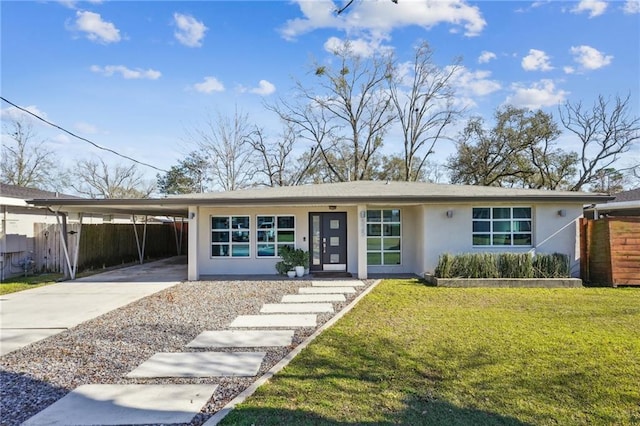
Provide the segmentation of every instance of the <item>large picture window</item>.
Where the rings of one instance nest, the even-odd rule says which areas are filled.
[[[532,209],[529,207],[479,207],[473,209],[472,215],[473,219],[472,237],[474,246],[532,246]]]
[[[295,248],[295,217],[291,215],[269,216],[257,216],[257,257],[276,257],[280,255],[280,251],[282,247],[287,246],[291,248]]]
[[[399,209],[383,209],[381,210],[367,210],[367,261],[368,265],[401,265],[401,213]]]
[[[211,257],[250,257],[250,216],[211,216]]]

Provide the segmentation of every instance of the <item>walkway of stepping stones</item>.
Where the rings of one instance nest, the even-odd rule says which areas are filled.
[[[197,415],[219,386],[214,384],[123,384],[92,384],[80,386],[55,403],[28,420],[24,425],[63,424],[72,417],[74,425],[94,425],[105,424],[114,425],[188,423]],[[333,303],[346,301],[345,294],[357,293],[355,287],[364,286],[362,282],[355,280],[343,281],[312,281],[312,286],[299,288],[298,294],[283,296],[280,303],[263,304],[259,314],[238,316],[229,326],[229,330],[202,331],[186,348],[210,349],[231,348],[288,346],[292,344],[296,327],[317,327],[317,314],[334,312]],[[125,376],[131,378],[158,378],[185,377],[256,376],[267,352],[245,352],[241,351],[219,352],[157,353]]]

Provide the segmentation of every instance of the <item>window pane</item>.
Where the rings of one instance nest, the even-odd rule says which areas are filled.
[[[371,253],[367,253],[367,261],[368,265],[381,265],[382,263],[382,257],[381,253],[375,252],[369,252]]]
[[[272,230],[259,230],[257,234],[258,241],[261,242],[274,242],[275,240],[275,232]]]
[[[229,229],[229,218],[227,217],[212,217],[212,229]]]
[[[275,244],[258,244],[257,246],[258,256],[263,257],[273,257],[276,255],[275,250]]]
[[[385,238],[383,244],[384,251],[385,250],[400,250],[400,238]]]
[[[277,236],[278,234],[278,242],[294,242],[295,238],[295,232],[293,231],[278,231]]]
[[[490,226],[491,222],[489,221],[473,221],[473,232],[490,232]]]
[[[241,216],[239,217],[232,217],[232,224],[234,229],[249,229],[249,217]]]
[[[232,245],[232,256],[235,257],[248,257],[250,256],[250,252],[249,245],[247,244],[234,244],[236,245]]]
[[[531,234],[514,234],[513,237],[513,244],[515,245],[519,245],[528,246],[532,245],[532,241]]]
[[[510,232],[511,230],[511,222],[509,221],[494,221],[493,224],[493,231],[496,232]]]
[[[476,219],[490,219],[490,209],[488,208],[473,208],[473,218]]]
[[[513,231],[528,232],[532,231],[531,230],[531,221],[515,221],[513,224]]]
[[[370,222],[380,222],[382,221],[381,212],[380,210],[367,210],[367,221]]]
[[[378,251],[381,250],[382,244],[381,238],[373,238],[369,237],[371,238],[367,238],[367,250],[374,250]]]
[[[214,231],[213,233],[212,231],[212,242],[229,242],[229,232],[227,231],[218,232]]]
[[[383,221],[386,222],[400,222],[400,211],[399,209],[396,209],[392,210],[384,210],[383,213]]]
[[[229,245],[225,244],[221,245],[212,245],[212,257],[221,257],[228,256],[229,250]]]
[[[516,218],[531,218],[531,208],[514,208],[513,211],[513,217]]]
[[[509,234],[494,234],[493,237],[493,245],[511,245],[511,235]]]
[[[384,225],[384,236],[400,236],[400,224],[391,224],[389,225]]]
[[[278,228],[294,229],[295,227],[295,220],[294,216],[282,216],[277,218],[277,224]]]
[[[511,217],[511,209],[509,208],[493,208],[493,219],[510,219]]]
[[[248,242],[249,240],[249,231],[233,231],[232,240],[234,242]]]
[[[257,216],[257,227],[260,229],[269,229],[274,227],[275,221],[274,223],[275,219],[273,216]]]
[[[400,253],[393,253],[385,252],[384,255],[384,265],[399,265],[401,262],[401,257]]]
[[[381,232],[382,228],[381,225],[375,224],[368,224],[367,227],[367,236],[381,236]]]
[[[490,235],[488,234],[475,234],[477,235],[473,235],[473,245],[489,245],[491,244]]]

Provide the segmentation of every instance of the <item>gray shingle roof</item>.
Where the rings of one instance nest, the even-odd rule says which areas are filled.
[[[0,196],[11,198],[14,198],[26,200],[40,198],[38,199],[51,198],[62,198],[66,199],[71,198],[76,199],[80,197],[64,194],[57,193],[59,192],[46,191],[38,189],[0,183]]]
[[[610,202],[616,202],[635,201],[640,200],[640,188],[635,188],[637,189],[634,189],[618,193],[612,195],[616,198]]]

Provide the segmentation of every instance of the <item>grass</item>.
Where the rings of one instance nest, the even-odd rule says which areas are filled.
[[[389,280],[382,283],[339,322],[321,335],[290,364],[229,415],[222,425],[346,425],[350,424],[463,425],[640,425],[640,289],[460,289],[427,287],[414,280]]]
[[[52,274],[45,274],[23,277],[16,277],[10,278],[0,283],[0,295],[12,293],[25,290],[39,287],[55,283],[58,280],[64,275],[60,274]]]

